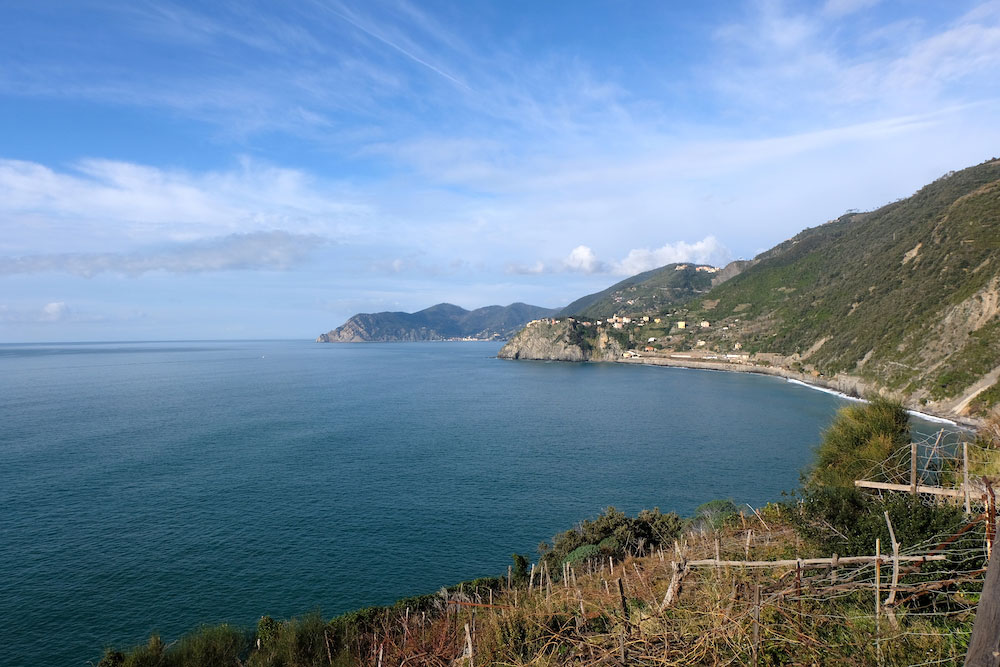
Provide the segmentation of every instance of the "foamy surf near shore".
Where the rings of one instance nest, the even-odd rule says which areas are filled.
[[[865,399],[853,396],[825,387],[815,385],[792,378],[786,378],[787,382],[840,397],[847,400],[862,402],[866,402]],[[907,413],[911,415],[932,423],[940,423],[949,425],[964,429],[969,427],[960,425],[956,421],[910,409],[906,409]]]

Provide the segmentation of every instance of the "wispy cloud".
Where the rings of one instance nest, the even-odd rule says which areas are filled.
[[[714,237],[709,236],[699,241],[692,243],[681,241],[665,244],[657,249],[637,248],[629,250],[625,257],[620,260],[605,261],[599,258],[593,249],[585,245],[580,245],[572,249],[564,259],[552,262],[537,261],[531,264],[510,263],[506,268],[508,273],[524,275],[566,272],[588,274],[607,274],[625,276],[633,275],[669,264],[686,262],[721,266],[732,260],[732,253]]]
[[[778,1],[751,5],[744,18],[717,29],[718,55],[708,77],[725,99],[786,122],[793,111],[797,121],[822,122],[845,117],[876,118],[883,114],[925,112],[938,106],[972,102],[993,97],[1000,91],[994,72],[1000,64],[1000,21],[995,2],[986,2],[945,24],[901,20],[888,25],[870,21],[847,27],[848,16],[878,3],[870,0],[829,0],[819,13],[797,11]]]
[[[128,253],[74,253],[33,255],[18,257],[0,257],[0,275],[52,272],[66,273],[88,278],[103,273],[116,273],[135,278],[149,272],[188,273],[251,270],[288,270],[306,260],[310,253],[325,242],[323,238],[313,235],[297,235],[277,231],[234,235],[202,241],[178,244],[166,248]],[[67,304],[60,302],[48,304],[44,310],[49,319],[58,319],[65,314]]]
[[[371,210],[343,186],[320,180],[300,170],[275,167],[244,159],[236,170],[199,173],[156,168],[127,162],[89,159],[78,162],[72,170],[61,171],[33,162],[0,159],[0,213],[10,224],[4,239],[0,239],[0,252],[25,254],[42,240],[51,251],[65,244],[69,249],[117,250],[141,244],[175,241],[190,241],[234,233],[247,233],[283,229],[298,234],[316,234],[339,240],[363,233]]]

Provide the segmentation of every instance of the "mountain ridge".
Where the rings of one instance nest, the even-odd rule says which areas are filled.
[[[516,302],[507,306],[491,305],[469,311],[451,303],[440,303],[416,312],[387,311],[376,313],[360,313],[351,317],[341,326],[317,337],[316,342],[330,343],[383,342],[404,342],[463,339],[482,340],[506,339],[530,320],[552,315],[561,310]]]

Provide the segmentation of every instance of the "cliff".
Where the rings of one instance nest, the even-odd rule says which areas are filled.
[[[513,359],[564,361],[613,361],[621,358],[624,350],[621,340],[610,336],[605,332],[597,336],[587,333],[587,326],[570,318],[563,318],[558,320],[550,319],[532,321],[505,344],[498,354],[498,358]]]

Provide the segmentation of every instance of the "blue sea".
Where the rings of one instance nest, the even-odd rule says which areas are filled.
[[[13,665],[84,665],[99,658],[104,647],[142,644],[155,631],[168,641],[200,624],[230,622],[251,627],[262,614],[283,618],[319,610],[326,616],[437,589],[473,577],[503,574],[514,551],[535,556],[538,543],[611,505],[632,513],[653,506],[686,514],[712,498],[760,505],[795,487],[821,433],[843,400],[771,377],[632,365],[514,362],[495,359],[498,343],[431,343],[327,345],[295,341],[0,345],[0,614],[4,657]]]

